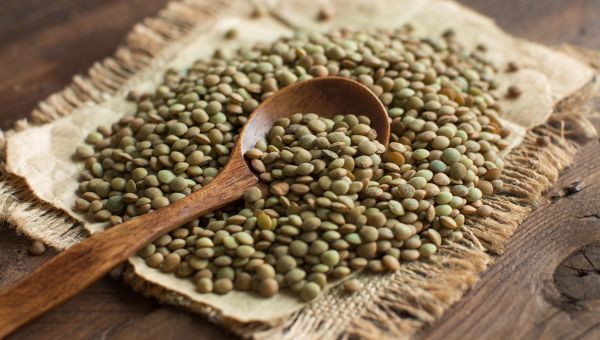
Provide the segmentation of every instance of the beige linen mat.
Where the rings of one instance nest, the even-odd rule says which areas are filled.
[[[502,100],[503,120],[512,129],[511,150],[505,157],[504,189],[485,201],[495,209],[491,217],[469,218],[464,230],[466,240],[441,247],[440,252],[428,260],[404,263],[399,271],[391,274],[358,275],[366,288],[349,298],[334,288],[308,305],[284,293],[267,300],[236,290],[224,296],[196,293],[193,283],[148,267],[141,258],[134,257],[114,274],[123,278],[135,291],[201,314],[242,336],[261,338],[342,338],[354,335],[370,338],[388,338],[409,337],[422,327],[435,321],[476,282],[480,274],[502,250],[504,243],[539,200],[543,191],[555,182],[560,171],[571,161],[580,141],[596,135],[585,118],[590,112],[590,99],[597,90],[595,70],[584,62],[597,55],[574,57],[576,51],[562,52],[509,36],[488,19],[449,0],[380,0],[282,1],[190,0],[173,2],[156,17],[136,26],[113,56],[95,64],[85,76],[76,76],[68,87],[41,103],[29,121],[19,121],[13,131],[0,132],[0,217],[21,232],[62,251],[88,235],[101,230],[101,225],[87,220],[73,209],[81,165],[71,159],[74,147],[82,142],[86,134],[102,124],[110,124],[135,108],[125,100],[129,90],[146,91],[155,88],[167,68],[185,68],[198,58],[209,58],[217,48],[226,51],[260,42],[269,42],[300,29],[325,31],[345,26],[394,28],[410,22],[421,35],[438,35],[449,28],[454,29],[460,42],[470,49],[483,42],[488,48],[487,57],[502,71],[509,61],[518,60],[521,69],[513,73],[498,72],[502,92],[512,83],[524,88],[523,95],[515,100]],[[316,21],[318,10],[324,6],[333,9],[335,15],[329,21]],[[234,40],[223,40],[224,31],[236,26],[241,34]],[[254,17],[257,7],[268,9],[266,16]]]

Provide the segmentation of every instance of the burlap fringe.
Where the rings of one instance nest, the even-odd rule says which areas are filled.
[[[213,322],[225,324],[237,334],[248,337],[263,338],[275,337],[285,339],[349,338],[357,336],[370,339],[409,337],[425,325],[434,322],[452,304],[458,300],[478,280],[480,272],[493,262],[493,254],[501,253],[505,242],[539,201],[543,192],[556,181],[561,170],[569,164],[578,148],[578,142],[596,135],[587,119],[585,104],[593,93],[597,92],[597,84],[595,80],[585,90],[559,104],[556,112],[546,124],[530,131],[522,144],[507,157],[503,177],[505,186],[501,193],[486,200],[496,210],[489,218],[470,218],[464,230],[466,238],[459,243],[445,244],[437,255],[429,260],[407,263],[396,273],[383,276],[360,275],[361,280],[367,284],[365,289],[352,299],[342,299],[340,289],[335,289],[294,315],[280,326],[272,328],[262,324],[240,324],[232,320],[226,320],[214,309],[194,303],[185,297],[144,280],[129,267],[121,274],[134,290],[163,302],[180,306],[205,315]],[[190,31],[209,24],[219,10],[228,7],[231,1],[225,0],[214,1],[191,0],[172,3],[157,16],[137,25],[127,37],[127,43],[116,51],[114,56],[95,64],[85,76],[76,76],[71,84],[62,91],[49,97],[31,114],[31,121],[21,120],[16,125],[14,130],[19,131],[32,125],[46,123],[68,114],[87,101],[102,102],[104,94],[119,92],[132,77],[147,68],[155,57],[169,44],[184,37]],[[60,212],[34,198],[22,180],[4,173],[5,134],[0,131],[0,218],[31,238],[38,239],[60,250],[65,247],[52,240],[59,238],[71,245],[86,237],[83,228]]]
[[[83,227],[61,211],[56,209],[51,205],[40,201],[34,197],[21,179],[2,173],[4,169],[0,169],[0,203],[0,222],[5,222],[14,227],[16,231],[32,239],[40,240],[46,244],[51,246],[58,250],[64,250],[63,244],[73,245],[88,235],[87,231]],[[51,242],[58,239],[62,240],[62,243]]]

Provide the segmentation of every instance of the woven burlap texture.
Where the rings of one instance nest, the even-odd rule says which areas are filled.
[[[487,203],[495,207],[495,213],[487,219],[471,219],[465,229],[466,239],[459,244],[450,244],[443,247],[438,255],[429,260],[405,264],[399,272],[384,276],[360,275],[366,289],[349,299],[335,289],[287,319],[267,324],[262,322],[248,323],[223,315],[219,309],[196,302],[185,295],[163,287],[160,282],[149,280],[143,271],[130,265],[120,274],[137,291],[167,303],[175,304],[206,315],[213,321],[227,325],[237,333],[246,336],[295,338],[299,336],[314,338],[346,336],[354,334],[369,338],[409,336],[421,327],[435,320],[470,287],[476,282],[480,272],[492,262],[493,258],[488,252],[499,253],[505,241],[536,204],[543,190],[555,181],[560,170],[569,163],[577,148],[577,142],[569,136],[592,136],[595,131],[587,131],[584,115],[589,95],[596,88],[593,82],[586,89],[559,106],[547,123],[528,132],[519,147],[513,150],[506,159],[507,166],[504,175],[506,185],[501,194],[488,199]],[[189,44],[190,32],[199,32],[219,21],[219,16],[232,15],[246,18],[253,10],[253,6],[235,1],[207,2],[199,1],[174,2],[156,18],[146,20],[128,36],[127,44],[116,52],[115,56],[95,65],[85,77],[77,76],[69,87],[40,104],[40,108],[32,113],[31,122],[23,121],[17,124],[16,130],[22,130],[69,115],[89,101],[102,102],[110,95],[133,87],[130,80],[156,66],[164,57],[165,49],[175,44]],[[78,221],[54,206],[43,203],[30,192],[24,180],[6,172],[3,166],[0,187],[0,216],[24,234],[62,250],[86,236],[86,232]],[[312,14],[290,17],[289,11],[295,9],[293,0],[279,7],[275,5],[271,21],[280,21],[291,27],[311,27]],[[179,56],[181,65],[190,64],[189,56]],[[0,134],[0,152],[4,152],[6,139]],[[541,136],[550,138],[551,144],[538,143]],[[423,4],[410,2],[415,11]],[[560,98],[567,94],[559,90],[555,97]],[[538,109],[547,110],[543,104]]]

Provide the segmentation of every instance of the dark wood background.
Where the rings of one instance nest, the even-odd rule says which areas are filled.
[[[574,163],[562,176],[552,193],[562,192],[575,181],[581,182],[580,191],[546,203],[533,213],[510,240],[505,254],[483,276],[481,281],[440,320],[422,332],[419,337],[432,339],[517,338],[600,339],[600,217],[600,143],[591,140],[582,150]],[[135,23],[145,17],[155,15],[167,2],[163,0],[0,0],[0,128],[7,129],[18,119],[26,117],[39,101],[64,87],[76,73],[85,72],[95,61],[110,55]],[[202,319],[137,295],[113,279],[106,277],[69,302],[17,332],[11,339],[56,339],[60,338],[123,339],[205,339],[232,338],[230,334]],[[500,26],[514,35],[551,45],[568,44],[590,49],[600,49],[600,0],[459,0],[465,4],[497,20]],[[28,256],[29,241],[4,227],[0,227],[0,288],[9,285],[54,255],[51,250],[39,257]],[[600,119],[594,123],[600,129]]]

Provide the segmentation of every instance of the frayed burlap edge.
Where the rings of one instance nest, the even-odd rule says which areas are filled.
[[[343,338],[354,336],[369,338],[397,338],[401,335],[408,337],[425,325],[433,322],[453,303],[457,301],[478,279],[479,275],[494,259],[488,252],[499,254],[508,238],[539,201],[543,192],[555,182],[561,170],[571,162],[581,140],[592,137],[596,132],[590,130],[585,107],[591,95],[597,91],[598,84],[594,81],[583,90],[559,104],[556,111],[547,123],[528,132],[522,144],[508,155],[503,176],[505,186],[502,192],[486,201],[496,209],[492,217],[469,219],[463,242],[443,245],[440,252],[430,260],[407,263],[396,273],[383,276],[360,275],[360,279],[366,284],[366,288],[351,299],[340,299],[341,292],[336,289],[306,307],[279,326],[271,328],[263,324],[241,324],[233,320],[224,319],[215,309],[193,302],[181,295],[145,281],[128,265],[121,274],[134,290],[144,295],[206,315],[211,321],[222,324],[242,336],[291,338]],[[127,38],[127,44],[117,50],[114,56],[94,65],[85,76],[76,76],[68,87],[44,101],[32,112],[31,121],[21,120],[15,126],[16,131],[47,122],[68,114],[88,101],[101,102],[104,95],[118,92],[129,79],[146,68],[152,60],[165,46],[183,37],[191,30],[209,24],[210,20],[227,1],[197,1],[173,2],[155,18],[148,19],[134,28]],[[0,131],[0,220],[6,221],[28,237],[40,240],[61,250],[65,247],[51,241],[57,237],[68,240],[70,246],[86,236],[85,229],[51,206],[35,199],[21,179],[5,173],[3,166],[5,135]]]

